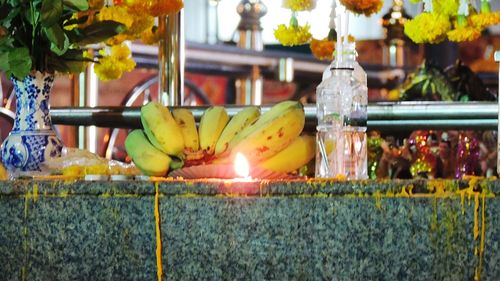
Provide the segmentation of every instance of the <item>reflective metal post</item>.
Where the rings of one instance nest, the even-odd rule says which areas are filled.
[[[87,67],[86,70],[78,75],[74,74],[72,78],[72,106],[81,107],[96,107],[98,104],[98,94],[99,80],[94,71],[94,64],[90,63]],[[87,150],[93,153],[97,153],[97,127],[93,126],[83,127],[85,126],[80,126],[76,129],[75,140],[76,147]],[[88,52],[94,52],[91,48]]]
[[[498,100],[499,105],[498,112],[498,120],[497,139],[497,174],[500,175],[500,97]],[[500,51],[496,51],[494,55],[495,59],[495,61],[499,63],[498,84],[499,90],[498,92],[500,96]]]
[[[159,68],[158,101],[165,105],[182,105],[184,97],[184,86],[183,88],[184,78],[185,45],[184,38],[183,15],[183,9],[179,13],[159,17],[159,31],[162,36],[159,42],[158,60]]]

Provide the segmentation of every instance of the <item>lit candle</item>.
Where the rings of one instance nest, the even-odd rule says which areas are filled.
[[[250,173],[250,166],[248,161],[245,156],[241,153],[238,152],[235,157],[234,164],[234,170],[236,175],[240,178],[244,180],[251,180]]]

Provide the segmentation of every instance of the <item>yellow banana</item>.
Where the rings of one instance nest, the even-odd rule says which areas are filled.
[[[260,129],[262,126],[278,117],[288,110],[296,107],[300,105],[297,101],[284,101],[275,105],[268,111],[263,114],[252,124],[248,126],[241,131],[230,141],[228,146],[228,150],[231,150],[233,147],[246,138],[255,131]]]
[[[190,110],[183,108],[173,109],[172,114],[175,120],[179,126],[183,135],[185,150],[186,153],[195,152],[199,150],[199,138],[194,116]]]
[[[170,157],[159,150],[152,145],[141,130],[135,130],[129,133],[125,141],[125,147],[128,154],[132,159],[135,165],[145,174],[151,176],[163,176],[167,173],[172,160]]]
[[[277,172],[289,173],[294,171],[300,168],[310,162],[315,156],[315,152],[316,142],[314,137],[305,135],[298,137],[288,146],[273,156],[265,160],[259,164],[261,168]]]
[[[229,117],[224,107],[219,106],[215,106],[207,109],[204,113],[201,119],[199,127],[199,132],[200,148],[210,155],[214,154],[216,144],[221,134],[229,120]]]
[[[230,141],[241,131],[248,126],[257,119],[260,115],[260,111],[258,107],[254,106],[249,106],[240,111],[232,118],[224,129],[216,144],[215,149],[215,155],[223,153],[228,147]]]
[[[263,124],[261,124],[243,139],[241,140],[231,148],[231,152],[230,159],[233,159],[237,152],[243,153],[250,163],[258,163],[273,156],[288,146],[294,140],[299,136],[303,129],[305,122],[305,117],[303,108],[300,103],[295,103],[295,105],[286,109],[272,119]],[[259,122],[258,121],[251,126],[253,126]]]
[[[165,107],[157,102],[151,102],[141,108],[141,121],[145,132],[150,142],[158,149],[169,155],[172,155],[183,159],[184,141],[182,131],[172,116],[168,108]]]

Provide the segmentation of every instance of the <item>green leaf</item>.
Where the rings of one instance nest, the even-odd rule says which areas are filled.
[[[70,8],[75,10],[84,11],[89,9],[88,1],[86,0],[64,0],[63,3],[66,6]]]
[[[0,55],[0,70],[3,71],[8,71],[9,69],[9,62],[8,58],[9,56],[9,52],[1,52]]]
[[[43,0],[41,10],[41,21],[42,25],[47,27],[53,25],[57,23],[61,17],[63,10],[63,4],[62,0]]]
[[[32,66],[32,62],[28,48],[22,47],[24,48],[16,48],[12,50],[9,54],[9,71],[15,76],[20,79],[27,75],[30,71]]]
[[[101,21],[93,24],[83,29],[75,29],[71,31],[68,35],[70,38],[71,42],[74,42],[83,45],[99,43],[120,33],[126,30],[126,26],[117,22],[113,21]]]
[[[64,54],[68,49],[70,44],[69,43],[69,39],[64,32],[62,28],[58,25],[54,25],[52,26],[44,29],[45,35],[46,33],[47,39],[51,42],[51,46],[50,48],[55,54],[60,55]]]
[[[29,24],[33,26],[35,26],[37,25],[40,18],[40,13],[38,10],[26,9],[25,12],[25,17]]]

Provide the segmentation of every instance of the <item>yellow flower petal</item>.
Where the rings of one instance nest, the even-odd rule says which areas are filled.
[[[458,27],[453,30],[448,32],[447,34],[450,41],[458,42],[471,41],[478,39],[481,35],[481,30],[475,27],[465,26],[463,27]]]
[[[438,43],[445,39],[447,33],[450,29],[451,25],[447,16],[441,14],[431,13],[424,12],[415,17],[413,20],[409,20],[405,23],[404,28],[404,32],[410,39],[416,43]]]
[[[280,24],[274,32],[275,37],[281,44],[285,46],[289,46],[300,45],[308,43],[312,36],[309,31],[310,27],[307,23],[305,26],[292,27],[292,26],[288,27],[284,24]]]
[[[122,76],[123,72],[127,71],[132,71],[136,65],[134,61],[130,58],[131,51],[127,46],[122,44],[111,47],[111,55],[107,56],[103,54],[107,53],[102,49],[99,53],[104,56],[100,58],[94,67],[95,72],[99,78],[103,81],[118,79]]]
[[[285,8],[290,9],[293,11],[308,11],[313,10],[316,6],[316,0],[283,0],[283,2],[282,6]]]
[[[489,26],[494,26],[492,25],[500,24],[500,11],[495,11],[497,12],[483,12],[479,14],[471,15],[470,18],[471,21],[474,26],[481,30]]]

